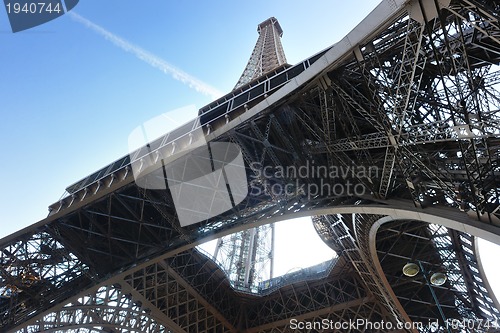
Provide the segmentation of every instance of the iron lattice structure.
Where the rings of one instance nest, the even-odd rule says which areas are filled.
[[[500,4],[496,1],[466,0],[440,1],[384,1],[342,41],[294,66],[279,67],[201,109],[197,119],[124,158],[109,165],[68,188],[68,196],[52,205],[49,217],[0,241],[1,280],[0,325],[3,332],[53,332],[71,329],[78,332],[293,332],[295,320],[311,324],[332,320],[338,323],[361,320],[403,326],[402,332],[465,332],[498,331],[499,306],[485,279],[476,246],[477,235],[500,244],[499,158],[500,118]],[[239,146],[247,168],[247,184],[255,191],[227,212],[181,229],[169,190],[138,188],[131,171],[133,161],[169,161],[183,157],[174,148],[190,145],[192,131],[202,129],[207,142],[231,142]],[[205,240],[299,216],[313,216],[314,226],[324,241],[340,255],[332,262],[260,283],[252,293],[234,289],[219,266],[194,248]],[[406,262],[419,262],[425,273],[409,278],[400,272]],[[446,272],[448,280],[439,287],[431,287],[426,279],[429,272]],[[337,331],[370,332],[394,331],[388,328],[366,324]],[[265,175],[262,167],[291,171]],[[318,327],[307,326],[303,332],[318,332]],[[465,325],[445,327],[451,320]],[[304,174],[292,173],[300,167],[308,171]]]
[[[245,291],[251,291],[257,289],[260,282],[273,278],[274,254],[274,224],[269,224],[235,233],[218,239],[212,258],[219,264],[230,280],[232,287]]]
[[[272,71],[279,67],[287,64],[285,54],[281,42],[281,38],[283,31],[279,23],[276,18],[272,17],[259,24],[257,30],[259,34],[259,37],[248,62],[243,72],[234,89],[240,88],[245,85],[267,73]]]
[[[255,290],[259,282],[275,277],[273,273],[274,263],[274,223],[238,232],[218,239],[213,257],[216,262],[220,263],[234,287],[243,290]],[[259,36],[251,56],[243,72],[234,89],[244,86],[268,73],[287,66],[285,54],[281,42],[283,31],[277,19],[272,17],[259,24],[257,29]]]

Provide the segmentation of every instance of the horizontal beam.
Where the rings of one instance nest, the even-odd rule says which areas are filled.
[[[329,307],[314,311],[306,313],[302,315],[292,317],[298,322],[305,321],[311,319],[327,315],[333,313],[341,311],[346,309],[358,307],[364,305],[374,302],[373,296],[368,297],[360,298],[358,299],[342,303]],[[290,324],[290,318],[288,319],[281,320],[249,329],[243,332],[245,333],[255,333],[279,327],[282,327]],[[374,307],[377,303],[373,303]]]

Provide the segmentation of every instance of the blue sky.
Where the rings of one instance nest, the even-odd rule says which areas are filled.
[[[66,15],[30,30],[13,34],[2,6],[0,14],[0,142],[2,190],[0,194],[0,238],[44,218],[47,214],[47,206],[57,201],[67,186],[126,154],[128,136],[135,127],[165,112],[194,104],[198,109],[212,101],[214,97],[202,93],[121,47],[74,15]],[[84,0],[73,11],[87,20],[200,81],[224,93],[231,90],[242,72],[257,39],[257,24],[274,15],[278,19],[284,31],[282,41],[288,62],[294,64],[337,42],[378,4],[377,0],[351,2],[318,0],[293,2],[281,0],[273,1],[173,1]]]

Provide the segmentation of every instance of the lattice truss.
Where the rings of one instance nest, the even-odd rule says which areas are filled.
[[[34,325],[29,326],[18,332],[52,332],[61,329],[77,332],[104,332],[115,330],[138,332],[238,332],[229,321],[244,320],[238,325],[252,328],[247,332],[259,332],[288,330],[290,316],[312,321],[354,319],[360,316],[374,320],[381,320],[384,316],[372,297],[365,294],[360,286],[360,281],[343,259],[328,278],[290,284],[265,298],[248,294],[243,297],[232,289],[227,287],[228,281],[220,270],[212,271],[213,262],[199,254],[193,253],[184,253],[166,262],[160,262],[144,268],[116,283],[98,288],[91,294],[81,297],[55,312],[45,316]],[[222,276],[217,279],[211,277],[215,272]]]
[[[47,233],[42,231],[26,238],[18,240],[3,248],[0,254],[1,267],[0,310],[2,314],[1,320],[3,324],[13,320],[20,321],[30,316],[33,304],[44,305],[54,304],[60,301],[65,295],[53,292],[66,285],[70,284],[76,279],[87,280],[90,273],[89,267],[83,263],[61,243]],[[74,284],[75,289],[81,286]]]
[[[218,239],[215,250],[213,254],[213,259],[219,263],[229,278],[234,288],[245,290],[254,290],[259,283],[272,277],[274,241],[274,224],[253,228]]]
[[[320,280],[315,279],[287,284],[264,297],[252,294],[242,294],[228,287],[229,282],[219,269],[214,269],[214,263],[192,249],[193,253],[183,253],[171,259],[167,260],[171,274],[179,274],[183,279],[177,278],[171,281],[172,285],[179,281],[185,281],[189,287],[186,289],[199,297],[195,298],[186,297],[185,302],[195,303],[195,299],[201,299],[208,303],[207,307],[214,315],[230,322],[238,323],[239,329],[250,332],[261,332],[288,327],[291,316],[307,320],[320,320],[324,318],[354,318],[362,313],[375,320],[383,318],[379,307],[370,296],[366,295],[360,285],[360,281],[343,258],[335,267],[328,277]],[[173,301],[171,306],[176,308],[183,307],[183,302]],[[205,328],[203,324],[189,331],[203,332]],[[196,321],[190,320],[191,325],[195,325]],[[188,316],[183,308],[182,312],[184,316]],[[193,304],[190,309],[196,309]]]
[[[382,216],[353,214],[345,215],[317,216],[314,220],[315,226],[323,240],[339,251],[348,253],[367,286],[380,301],[387,306],[389,311],[397,309],[396,301],[400,303],[411,321],[423,325],[417,326],[420,332],[434,332],[438,329],[437,324],[445,331],[454,320],[467,320],[476,326],[462,327],[461,332],[497,331],[497,323],[500,313],[487,291],[475,256],[474,245],[474,238],[467,234],[448,229],[442,226],[407,220],[387,222],[378,229],[376,235],[376,243],[377,255],[382,267],[383,273],[398,300],[391,300],[389,305],[386,293],[387,289],[382,286],[383,281],[379,279],[376,268],[372,266],[372,261],[366,259],[372,257],[369,247],[370,240],[365,236],[373,226]],[[402,267],[409,262],[421,262],[426,271],[415,277],[408,277],[402,274]],[[447,282],[440,286],[431,286],[424,275],[437,272],[444,272],[447,276]],[[357,261],[354,255],[365,259]]]
[[[88,333],[99,332],[115,332],[160,333],[173,332],[153,319],[148,309],[143,309],[141,303],[133,301],[130,293],[123,292],[119,284],[99,287],[94,293],[79,298],[75,301],[68,304],[58,311],[45,316],[34,325],[28,327],[17,332],[27,333],[32,332],[73,332],[77,333],[82,332]]]
[[[223,215],[180,229],[169,190],[144,190],[133,184],[126,158],[99,179],[83,185],[58,203],[47,220],[1,241],[0,330],[56,331],[80,321],[89,324],[75,329],[126,331],[125,325],[152,330],[181,332],[224,331],[286,332],[291,330],[287,320],[292,317],[346,319],[359,317],[386,320],[396,323],[442,318],[422,280],[405,280],[401,275],[401,263],[419,259],[428,270],[449,270],[448,283],[435,290],[446,318],[498,318],[474,257],[474,241],[470,236],[410,221],[389,222],[381,226],[374,240],[369,228],[382,216],[351,214],[316,218],[316,227],[324,239],[341,257],[326,278],[289,283],[261,297],[234,290],[218,266],[192,248],[201,240],[264,224],[283,215],[326,207],[382,206],[394,199],[427,209],[450,208],[466,211],[490,231],[499,226],[499,89],[500,33],[498,1],[454,1],[437,12],[435,1],[422,1],[423,15],[418,2],[410,2],[408,11],[394,17],[338,62],[325,66],[320,73],[283,99],[236,126],[230,126],[267,96],[279,93],[279,88],[321,57],[284,70],[263,83],[262,93],[233,92],[216,103],[217,108],[233,103],[212,119],[208,110],[200,123],[206,136],[225,126],[231,127],[214,140],[237,143],[247,166],[247,180],[251,195]],[[326,176],[314,166],[334,166],[342,172]],[[347,193],[347,184],[362,184],[362,193]],[[309,171],[303,176],[288,171],[302,167]],[[378,260],[373,260],[372,243],[376,242]],[[342,184],[344,191],[337,192],[336,184]]]
[[[381,216],[370,216],[356,215],[346,216],[338,215],[336,216],[315,217],[313,221],[318,232],[324,241],[338,252],[346,254],[364,283],[365,287],[370,291],[385,308],[391,314],[390,318],[396,323],[404,323],[410,320],[397,304],[397,301],[392,298],[388,291],[390,288],[381,280],[380,275],[371,256],[370,245],[370,241],[367,236],[373,223],[381,218]]]
[[[319,92],[318,97],[324,99],[322,111],[328,113],[335,109],[334,115],[324,115],[324,133],[329,138],[321,151],[328,152],[344,163],[349,159],[359,165],[363,160],[378,165],[380,172],[378,180],[369,188],[383,198],[409,193],[417,206],[438,204],[450,205],[475,212],[480,220],[498,223],[498,153],[497,142],[499,135],[499,45],[498,18],[494,7],[490,13],[478,7],[480,2],[453,2],[435,18],[424,16],[429,22],[424,25],[405,15],[381,34],[355,51],[355,60],[329,73],[331,90],[325,93]],[[430,5],[426,9],[428,16],[434,9]]]
[[[396,295],[405,309],[412,309],[406,313],[415,321],[427,322],[439,318],[441,323],[446,320],[457,318],[465,318],[471,322],[487,322],[496,323],[499,317],[499,312],[488,294],[479,271],[473,248],[473,238],[466,234],[450,230],[442,226],[430,225],[413,221],[388,223],[379,230],[378,241],[378,253],[385,273]],[[401,274],[398,265],[413,260],[420,260],[428,276],[432,272],[445,272],[448,279],[446,284],[438,287],[429,285],[422,273],[413,279]],[[492,325],[489,330],[484,326],[480,327],[485,331],[493,331],[496,328]],[[477,328],[468,327],[468,331],[482,331]],[[389,248],[397,248],[399,250],[397,254]],[[436,295],[437,301],[433,298],[432,293]]]
[[[234,89],[236,89],[260,77],[268,72],[277,68],[278,67],[287,63],[284,51],[281,42],[281,37],[283,32],[276,18],[272,17],[258,25],[258,30],[259,36],[251,56],[243,72]]]

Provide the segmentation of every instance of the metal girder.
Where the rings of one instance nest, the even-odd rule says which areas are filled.
[[[374,314],[380,315],[377,311],[377,305],[370,296],[350,301],[319,310],[300,315],[294,317],[295,322],[288,319],[279,320],[271,323],[246,330],[245,333],[283,332],[294,332],[298,328],[292,328],[292,325],[298,326],[297,323],[303,323],[304,327],[300,329],[303,332],[315,332],[322,329],[335,328],[334,323],[348,322],[345,318],[370,318],[374,321],[377,317]]]
[[[386,153],[382,165],[379,195],[387,198],[389,189],[393,188],[391,177],[401,175],[406,183],[416,204],[421,205],[430,191],[414,180],[427,161],[420,161],[419,154],[408,154],[409,150],[400,150],[401,146],[411,147],[412,151],[422,151],[423,146],[414,146],[429,143],[458,141],[457,149],[465,159],[469,159],[464,168],[474,185],[462,184],[468,191],[463,190],[459,204],[466,209],[475,209],[480,220],[485,215],[487,220],[493,218],[485,211],[486,203],[495,212],[492,202],[497,202],[497,192],[491,190],[491,184],[496,182],[495,173],[490,166],[495,164],[497,152],[485,147],[477,149],[478,143],[485,144],[498,137],[497,124],[490,127],[488,123],[498,123],[498,118],[492,110],[498,110],[497,87],[482,83],[496,79],[498,69],[490,69],[492,64],[477,63],[477,40],[481,38],[495,40],[495,31],[480,18],[479,8],[452,6],[461,8],[437,17],[424,17],[425,25],[404,17],[393,24],[391,34],[397,33],[407,37],[400,39],[388,39],[383,33],[372,42],[360,47],[355,62],[346,65],[335,74],[330,74],[333,90],[358,109],[360,115],[373,123],[373,129],[364,135],[362,140],[359,136],[339,139],[324,151],[384,149]],[[467,99],[481,96],[470,111],[465,112],[475,116],[468,117],[463,115],[464,109],[458,115],[455,106],[465,103],[459,96],[469,91]],[[446,181],[437,186],[449,198],[453,198],[452,184]],[[479,23],[484,37],[470,34]],[[489,160],[486,164],[478,163],[474,157],[485,155]],[[434,176],[442,172],[426,170]],[[427,147],[421,154],[429,155]],[[484,192],[481,196],[473,193]],[[471,17],[478,17],[472,22]]]
[[[422,282],[422,276],[413,279],[403,276],[401,272],[404,264],[413,261],[420,261],[433,272],[442,271],[449,275],[447,285],[440,287],[433,287],[448,321],[463,317],[470,321],[490,320],[495,323],[500,313],[495,307],[493,300],[485,294],[487,292],[483,280],[479,274],[479,270],[473,249],[473,240],[469,235],[451,230],[444,227],[413,221],[394,221],[379,227],[376,239],[376,247],[384,272],[393,291],[413,322],[428,323],[434,318],[439,318],[440,326],[445,327],[445,323],[440,318],[435,299],[429,293],[428,283]],[[350,260],[355,268],[359,268],[370,264],[372,240],[368,235],[374,224],[380,218],[376,216],[362,216],[355,214],[351,216],[324,216],[315,218],[315,226],[323,239],[334,247],[338,251],[343,250],[352,257],[354,252],[363,253],[360,260]],[[364,280],[377,298],[382,297],[387,288],[382,281],[372,284]],[[360,244],[359,249],[353,247],[355,242]],[[372,280],[376,279],[377,273],[373,274]],[[475,331],[471,328],[464,328],[468,331]],[[374,273],[377,268],[370,268]]]
[[[236,327],[239,318],[241,314],[241,302],[237,299],[234,289],[230,287],[229,281],[222,268],[206,256],[194,249],[188,250],[166,260],[169,267],[193,288],[200,297],[207,302],[229,322]]]
[[[136,294],[135,290],[128,290],[122,289],[122,285],[116,284],[114,285],[108,285],[97,289],[92,293],[77,299],[63,307],[59,310],[44,316],[35,323],[28,326],[18,331],[19,333],[40,332],[58,332],[70,330],[73,332],[109,332],[122,331],[141,333],[163,333],[170,332],[172,328],[177,332],[182,333],[175,325],[171,327],[166,327],[160,320],[168,320],[164,314],[152,313],[149,309],[145,308],[140,300],[134,299],[133,294]]]
[[[394,136],[394,142],[391,142],[389,136],[382,132],[377,132],[365,134],[358,138],[346,138],[335,140],[328,146],[318,148],[316,152],[320,153],[328,150],[333,152],[342,151],[384,148],[391,146],[398,147],[404,146],[408,147],[427,144],[446,142],[452,142],[472,137],[490,139],[500,139],[500,132],[496,129],[500,127],[500,119],[492,119],[487,122],[476,123],[472,124],[472,130],[464,126],[452,126],[447,121],[443,120],[428,124],[420,124],[409,126],[405,132]],[[479,131],[483,134],[473,135]]]
[[[372,319],[376,320],[381,315],[377,304],[372,302],[361,287],[360,282],[344,258],[339,258],[329,274],[325,277],[295,282],[290,282],[262,296],[258,296],[247,293],[242,293],[236,290],[229,293],[227,287],[228,279],[211,260],[195,252],[181,254],[167,261],[174,271],[180,275],[202,298],[219,309],[225,318],[238,321],[240,330],[246,332],[258,331],[271,327],[278,327],[286,324],[287,318],[316,318],[321,315],[327,317],[331,313],[333,318],[349,308],[358,306],[360,301],[368,303],[363,306],[372,308]]]
[[[2,283],[0,301],[2,326],[11,321],[20,323],[28,318],[33,311],[44,309],[49,307],[65,298],[65,293],[54,293],[50,291],[69,286],[77,288],[91,281],[95,272],[47,232],[41,231],[10,244],[2,249],[0,253],[1,266],[0,270]]]
[[[188,332],[235,332],[235,328],[210,304],[198,295],[194,288],[188,284],[185,280],[167,265],[163,262],[159,262],[136,272],[129,276],[125,277],[125,281],[153,305],[155,310],[158,311],[166,316],[179,327]]]
[[[395,304],[396,301],[392,298],[383,282],[377,274],[372,261],[366,234],[362,232],[373,223],[381,217],[377,216],[364,216],[357,214],[352,214],[352,216],[332,215],[328,216],[316,217],[313,219],[316,229],[323,240],[328,244],[332,244],[332,248],[339,250],[346,255],[359,275],[370,294],[374,295],[379,303],[385,308],[384,311],[390,313],[389,320],[394,322],[394,324],[408,322],[409,319],[399,304]],[[370,220],[363,220],[366,218]]]
[[[479,270],[473,247],[473,239],[467,234],[448,229],[442,226],[434,225],[413,221],[393,221],[381,226],[377,233],[377,250],[383,270],[397,297],[413,321],[424,321],[434,318],[439,318],[440,325],[444,327],[444,320],[452,321],[456,318],[466,318],[471,322],[483,320],[497,321],[499,310],[495,308],[494,303],[486,294],[486,290],[483,280],[479,275]],[[434,296],[429,292],[429,286],[426,282],[422,273],[414,278],[405,277],[400,271],[405,263],[420,261],[429,274],[436,272],[445,272],[448,278],[446,284],[439,286],[433,286]],[[446,318],[440,318],[439,310],[435,298],[439,299],[439,305]],[[475,331],[471,328],[465,328],[466,331]],[[405,232],[411,228],[411,233]]]
[[[355,205],[385,205],[380,198],[410,200],[425,208],[417,212],[425,214],[437,206],[455,209],[449,214],[459,218],[460,209],[474,215],[477,221],[474,230],[495,233],[500,218],[499,187],[500,31],[497,2],[456,0],[441,8],[440,2],[423,0],[406,2],[385,1],[380,8],[386,8],[384,19],[371,26],[374,31],[355,30],[346,40],[294,67],[278,69],[207,106],[196,120],[153,143],[152,150],[140,149],[132,158],[147,159],[152,153],[173,161],[175,146],[188,145],[190,132],[201,129],[208,141],[233,141],[239,145],[248,167],[257,161],[262,168],[247,169],[249,187],[254,180],[263,191],[247,198],[237,206],[221,215],[180,229],[168,189],[143,191],[133,183],[129,159],[122,159],[69,188],[70,194],[54,205],[48,219],[2,240],[0,274],[4,296],[0,301],[3,316],[0,326],[3,330],[23,329],[47,316],[47,322],[75,324],[76,319],[60,317],[65,306],[75,315],[88,299],[74,296],[83,292],[96,301],[98,287],[105,293],[115,276],[127,277],[131,293],[148,304],[151,312],[186,331],[210,327],[217,331],[247,329],[282,332],[291,330],[286,321],[290,316],[299,315],[305,318],[354,318],[358,316],[400,322],[410,321],[421,305],[431,305],[432,300],[399,293],[397,283],[392,296],[386,280],[399,281],[396,272],[397,261],[413,257],[406,244],[398,242],[406,237],[416,238],[427,244],[429,264],[450,268],[454,275],[445,289],[439,291],[446,314],[452,313],[452,298],[460,309],[473,312],[470,318],[484,318],[487,309],[493,317],[498,316],[477,268],[470,238],[457,233],[445,242],[440,231],[426,233],[402,223],[397,245],[386,247],[383,242],[375,244],[369,227],[375,224],[375,217],[358,214],[327,217],[327,223],[316,223],[326,241],[348,258],[358,283],[343,283],[339,279],[296,282],[259,297],[235,292],[218,267],[191,248],[201,240],[277,220],[282,216],[305,215],[314,208],[345,207],[348,212],[357,212]],[[318,185],[316,176],[272,176],[257,180],[255,176],[265,167],[298,167],[311,165],[313,160],[317,165],[339,168],[366,166],[367,161],[382,172],[379,184],[367,182],[370,191],[361,196],[313,192],[303,185]],[[109,291],[114,295],[106,305],[94,306],[85,316],[88,326],[98,321],[104,330],[114,325],[135,325],[122,318],[112,301],[128,307],[119,291]],[[315,297],[320,298],[322,287],[351,297],[352,302],[328,297],[320,306]],[[295,182],[298,188],[292,193],[272,193],[271,184],[288,185]],[[381,274],[372,250],[374,246],[385,252]],[[150,317],[142,308],[134,308],[128,318]],[[329,179],[332,183],[364,177],[357,175]],[[387,243],[398,227],[393,225],[386,238]],[[169,294],[159,295],[170,286],[177,288]],[[409,292],[425,289],[418,282]],[[243,308],[251,310],[252,316],[242,316]],[[366,22],[371,24],[379,17],[371,15]],[[398,8],[388,12],[389,3]],[[371,302],[361,304],[366,295]]]
[[[311,316],[311,312],[321,311],[326,312],[333,307],[337,307],[341,308],[350,302],[355,301],[366,296],[365,292],[360,287],[360,283],[355,276],[347,270],[339,270],[344,273],[342,278],[334,272],[339,271],[337,267],[329,277],[318,281],[305,281],[280,288],[278,291],[262,299],[255,298],[246,306],[243,321],[247,329],[269,325],[284,320],[301,316]]]
[[[220,263],[226,273],[230,277],[233,287],[245,290],[250,290],[256,288],[258,279],[268,279],[272,277],[274,240],[274,226],[268,225],[236,233],[219,239],[214,254],[214,259]],[[253,185],[249,186],[252,191],[256,185],[260,188],[276,202],[282,195],[271,188],[270,179],[263,178],[257,179],[263,172],[259,169],[268,164],[279,166],[298,157],[296,153],[290,139],[281,126],[275,115],[272,114],[267,118],[257,122],[252,122],[247,133],[235,133],[230,135],[230,141],[238,144],[245,160],[255,174],[250,181]]]

